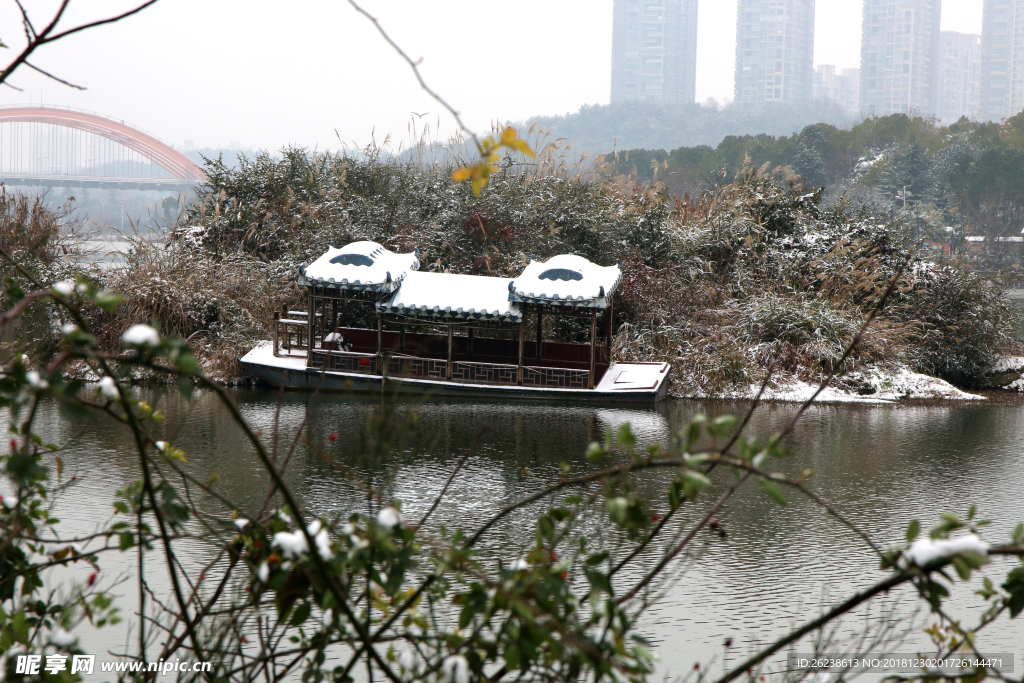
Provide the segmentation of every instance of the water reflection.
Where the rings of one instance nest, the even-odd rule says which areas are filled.
[[[457,460],[484,434],[435,514],[436,521],[470,530],[505,506],[557,478],[563,461],[583,470],[590,466],[581,455],[588,443],[630,421],[642,444],[664,442],[696,413],[714,415],[745,410],[746,404],[682,401],[646,410],[470,401],[400,402],[387,409],[374,399],[324,395],[307,415],[307,394],[246,390],[234,393],[243,413],[269,444],[278,432],[280,453],[287,453],[302,422],[308,418],[308,437],[297,442],[285,477],[312,513],[349,513],[369,506],[365,483],[380,493],[380,500],[401,499],[409,517],[416,520],[445,484]],[[883,543],[899,539],[910,520],[918,517],[926,527],[943,511],[964,511],[971,502],[995,521],[988,536],[1002,540],[1016,522],[1024,520],[1024,442],[1024,406],[956,406],[819,406],[809,411],[790,440],[795,457],[779,466],[785,472],[814,468],[816,489]],[[721,515],[728,539],[709,533],[699,537],[687,567],[643,620],[643,631],[657,643],[663,671],[679,673],[727,654],[734,662],[750,648],[779,636],[792,622],[815,616],[822,604],[878,580],[877,564],[854,536],[807,501],[794,498],[782,509],[753,487],[737,496]],[[198,479],[220,474],[219,493],[250,515],[265,504],[268,482],[252,449],[211,394],[199,393],[189,402],[175,392],[145,392],[167,414],[162,436],[183,448]],[[138,477],[128,435],[109,423],[65,419],[49,406],[42,413],[40,425],[45,439],[70,446],[64,457],[66,473],[78,473],[81,483],[58,506],[68,531],[90,531],[109,520],[114,490]],[[486,540],[483,557],[514,559],[532,542],[535,507],[512,515]],[[751,433],[764,437],[790,420],[794,405],[763,406],[751,420]],[[1012,651],[1024,642],[1024,622],[985,632],[982,650]],[[125,642],[124,630],[82,635],[86,651],[107,651]],[[667,472],[637,478],[637,490],[661,501]],[[414,428],[377,431],[373,423],[389,410]],[[132,557],[116,556],[105,559],[105,573],[131,569]],[[192,567],[211,558],[211,549],[199,545],[185,553]],[[897,613],[906,616],[912,602],[905,593],[888,597]],[[840,633],[859,632],[865,612],[848,617]],[[925,646],[916,633],[899,651],[912,652]],[[967,590],[953,602],[956,613],[971,600]],[[200,504],[213,509],[220,504],[196,491]],[[134,607],[132,590],[123,590],[126,613]],[[732,637],[734,649],[724,654],[722,642]]]

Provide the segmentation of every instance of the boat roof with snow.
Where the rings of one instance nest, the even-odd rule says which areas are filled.
[[[340,249],[332,247],[313,263],[300,269],[299,285],[344,290],[370,291],[387,296],[375,303],[377,312],[395,316],[428,319],[438,322],[483,321],[518,323],[522,321],[524,306],[552,307],[566,312],[607,309],[622,278],[621,265],[599,266],[580,256],[568,254],[554,256],[545,261],[532,259],[520,275],[514,278],[430,272],[418,272],[419,262],[416,251],[406,254],[393,253],[374,241],[353,242]]]
[[[372,241],[358,241],[346,245],[340,249],[332,247],[315,261],[307,266],[300,267],[299,284],[303,286],[314,286],[342,290],[390,293],[398,289],[407,275],[419,268],[419,260],[415,251],[407,254],[395,253]]]
[[[622,279],[622,272],[619,264],[603,267],[595,264],[583,257],[569,254],[556,255],[544,262],[532,259],[521,275],[513,280],[509,288],[509,297],[511,301],[531,303],[553,306],[596,308],[601,309],[607,308],[609,300]]]
[[[376,303],[376,310],[387,314],[444,321],[479,320],[519,323],[522,319],[519,305],[509,300],[510,279],[495,277],[431,272],[410,272],[397,290],[387,300]]]

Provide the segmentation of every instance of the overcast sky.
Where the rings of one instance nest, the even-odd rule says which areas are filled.
[[[355,13],[344,0],[161,0],[155,6],[119,24],[87,32],[41,50],[35,64],[89,89],[80,93],[21,68],[9,81],[25,92],[0,87],[0,104],[39,102],[84,108],[125,121],[179,147],[188,139],[198,146],[227,146],[236,141],[244,147],[276,149],[288,143],[331,148],[378,139],[408,140],[407,127],[414,111],[451,132],[451,123],[418,87],[408,66],[386,45],[367,20]],[[609,102],[612,0],[361,0],[411,56],[422,59],[423,76],[459,110],[474,129],[486,129],[493,120],[522,120],[532,115],[572,113],[584,104]],[[699,0],[697,99],[732,99],[736,0]],[[817,0],[815,64],[833,64],[840,68],[859,66],[861,0]],[[982,0],[943,0],[943,29],[980,34]],[[131,4],[123,0],[73,0],[67,23],[97,18],[100,6],[111,12]],[[20,30],[14,0],[0,0],[0,39],[15,49]],[[43,24],[55,0],[25,0],[36,24]]]

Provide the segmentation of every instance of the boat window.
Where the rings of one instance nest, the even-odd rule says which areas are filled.
[[[335,264],[361,266],[371,266],[375,263],[372,259],[362,254],[341,254],[331,259],[330,263]]]
[[[552,268],[542,273],[538,279],[569,281],[571,280],[576,281],[582,280],[583,278],[582,274],[572,270],[564,268]]]

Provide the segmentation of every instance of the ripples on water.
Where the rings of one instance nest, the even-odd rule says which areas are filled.
[[[380,406],[368,398],[320,396],[309,421],[309,444],[298,445],[286,477],[305,505],[317,514],[366,511],[366,492],[330,463],[341,463],[381,492],[383,499],[401,499],[407,516],[416,520],[444,485],[455,463],[487,424],[483,439],[434,515],[434,521],[470,530],[505,506],[557,478],[562,460],[583,471],[591,466],[581,457],[587,443],[629,421],[642,444],[663,443],[695,414],[742,413],[743,403],[679,401],[648,409],[442,401],[395,406],[398,417],[419,414],[413,433],[396,430],[385,455],[372,449],[367,416]],[[985,535],[1000,543],[1024,516],[1024,405],[971,405],[963,406],[818,406],[805,415],[791,440],[795,457],[779,466],[786,473],[813,467],[815,489],[883,544],[901,539],[910,520],[917,518],[927,530],[942,511],[964,512],[973,502],[982,516],[997,520]],[[644,616],[641,631],[656,643],[662,671],[679,674],[724,655],[733,661],[784,633],[789,626],[817,615],[822,606],[880,579],[876,560],[848,530],[790,492],[790,505],[781,509],[754,485],[733,498],[721,515],[728,539],[709,533],[699,536],[683,572],[661,586],[664,596]],[[50,407],[42,412],[38,427],[45,439],[64,445],[65,476],[78,473],[80,482],[58,504],[64,534],[90,531],[109,521],[114,490],[139,477],[127,435],[107,423],[66,420]],[[187,451],[190,466],[204,479],[213,470],[221,475],[220,491],[244,509],[260,509],[268,486],[257,457],[211,395],[199,393],[189,402],[178,395],[145,392],[167,414],[163,436]],[[235,393],[245,417],[266,435],[272,435],[280,398],[279,426],[288,443],[306,413],[306,394],[248,390]],[[536,506],[510,516],[481,547],[483,558],[513,560],[533,541]],[[838,635],[849,636],[899,615],[905,624],[915,605],[909,593],[897,591],[869,609],[846,617]],[[1024,618],[984,633],[981,651],[1024,653]],[[781,427],[797,408],[789,404],[762,406],[751,422],[750,434],[766,436]],[[81,632],[86,653],[122,648],[128,631]],[[634,485],[664,509],[665,472],[638,478]],[[131,571],[134,553],[103,558],[104,576]],[[195,568],[213,556],[207,547],[181,548],[186,564]],[[926,648],[918,623],[905,644],[887,648],[909,654]],[[134,583],[119,587],[126,616],[135,606]],[[954,595],[953,612],[967,616],[968,589]],[[722,653],[725,638],[735,641],[730,653]],[[999,563],[991,573],[1005,575],[1006,565]],[[640,575],[644,562],[623,585]]]

